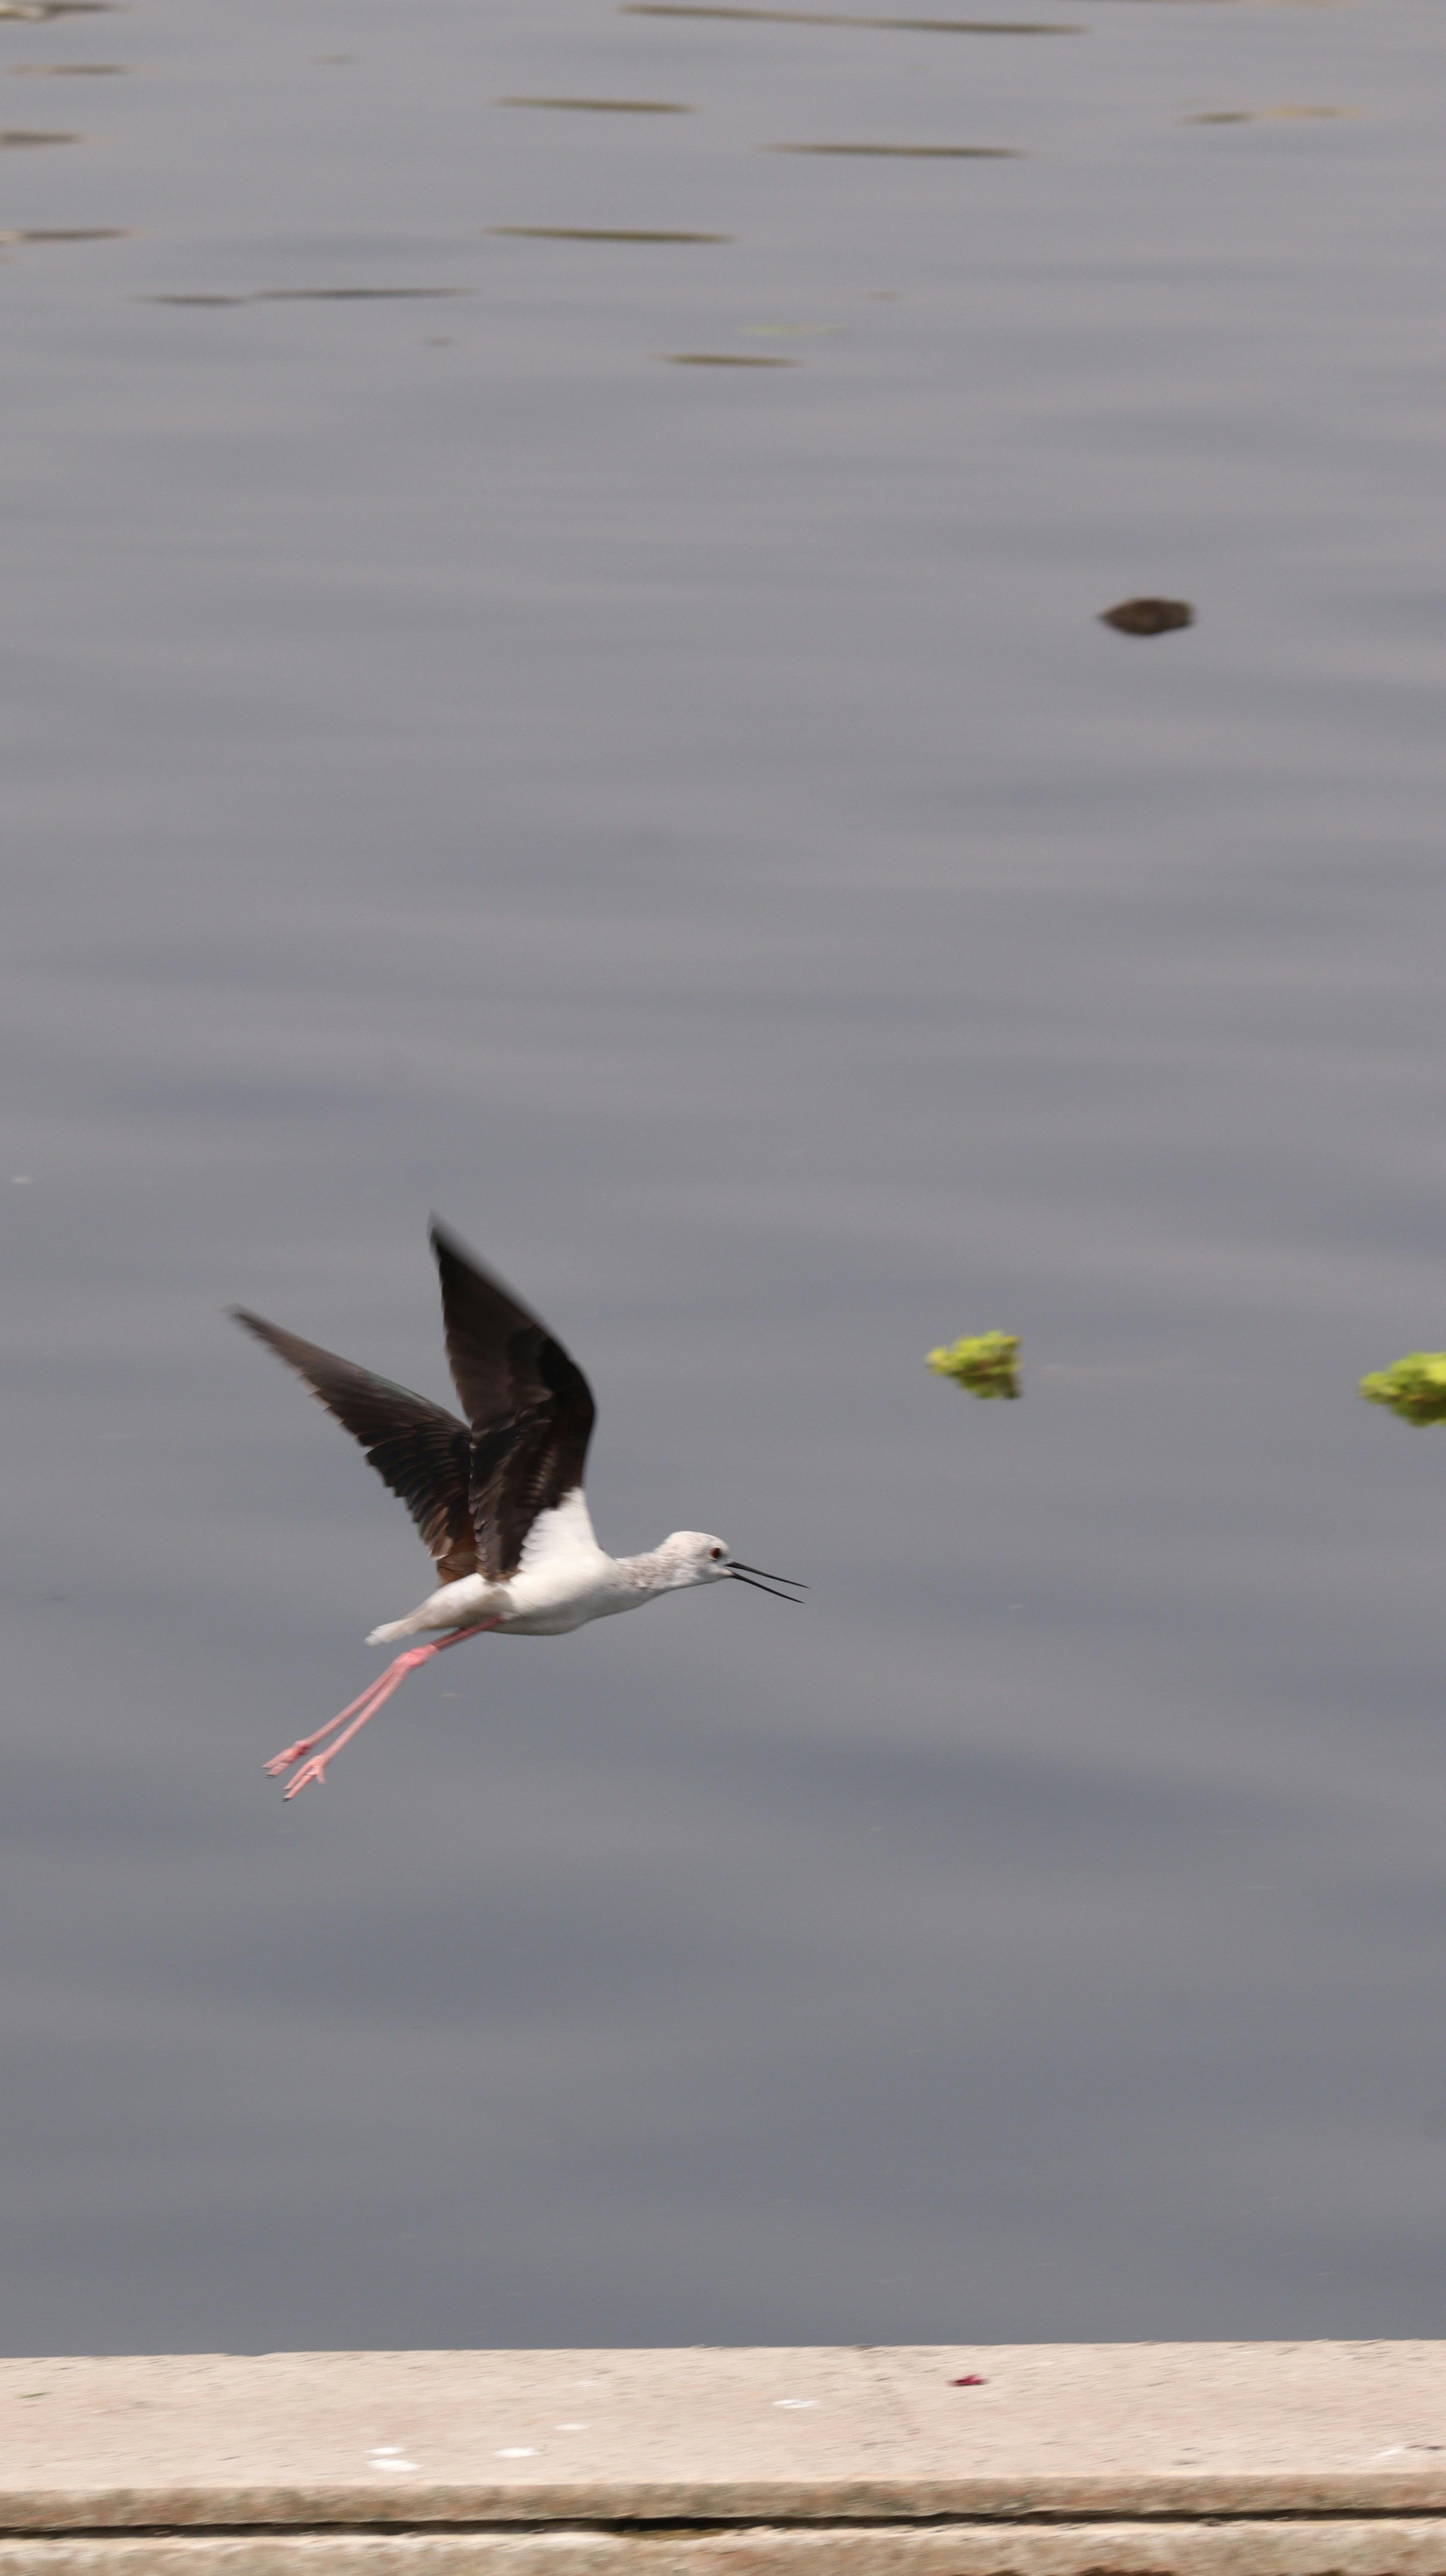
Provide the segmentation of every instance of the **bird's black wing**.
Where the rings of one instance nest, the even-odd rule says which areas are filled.
[[[299,1374],[325,1408],[360,1442],[369,1460],[392,1492],[405,1502],[444,1583],[479,1570],[470,1502],[470,1444],[467,1428],[446,1410],[240,1308],[231,1310],[235,1319]]]
[[[470,1503],[481,1570],[492,1580],[505,1580],[515,1572],[532,1522],[580,1486],[596,1410],[586,1378],[546,1326],[434,1219],[430,1236],[440,1275],[448,1360],[471,1427]]]

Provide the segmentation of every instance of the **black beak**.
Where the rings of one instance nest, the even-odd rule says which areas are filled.
[[[769,1592],[771,1597],[794,1602],[794,1606],[802,1606],[794,1600],[794,1593],[805,1591],[810,1588],[794,1579],[774,1576],[760,1569],[745,1565],[736,1560],[729,1560],[728,1571],[733,1578],[744,1582],[752,1588],[762,1589]],[[792,1586],[791,1591],[775,1588],[784,1585]]]

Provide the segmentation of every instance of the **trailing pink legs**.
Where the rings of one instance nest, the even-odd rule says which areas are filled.
[[[309,1738],[300,1740],[265,1763],[267,1774],[278,1778],[299,1761],[303,1766],[289,1783],[284,1794],[289,1801],[311,1780],[323,1783],[327,1765],[392,1696],[409,1673],[448,1648],[499,1627],[500,1620],[494,1619],[455,1631],[434,1642],[406,1650],[351,1704]],[[320,1755],[313,1749],[343,1726],[346,1730]]]

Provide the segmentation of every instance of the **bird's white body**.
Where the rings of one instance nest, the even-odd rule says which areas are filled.
[[[705,1533],[677,1532],[648,1554],[617,1560],[603,1551],[596,1537],[584,1493],[579,1487],[532,1523],[516,1573],[506,1582],[493,1582],[478,1573],[440,1587],[406,1617],[373,1630],[367,1642],[382,1643],[406,1636],[495,1622],[498,1634],[557,1635],[639,1606],[667,1592],[730,1577],[725,1543]]]

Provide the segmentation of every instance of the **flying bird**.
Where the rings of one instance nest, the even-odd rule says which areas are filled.
[[[584,1465],[596,1411],[582,1372],[547,1326],[434,1219],[429,1235],[439,1270],[447,1356],[466,1420],[239,1307],[232,1316],[297,1373],[324,1407],[356,1438],[390,1490],[405,1502],[436,1568],[438,1586],[412,1613],[371,1631],[371,1644],[431,1633],[434,1641],[408,1648],[354,1701],[321,1729],[271,1758],[264,1767],[273,1778],[292,1772],[285,1797],[325,1778],[327,1767],[414,1670],[448,1648],[484,1632],[556,1636],[671,1593],[728,1578],[788,1600],[806,1587],[738,1561],[713,1534],[677,1530],[651,1552],[615,1560],[598,1545],[583,1488]]]

